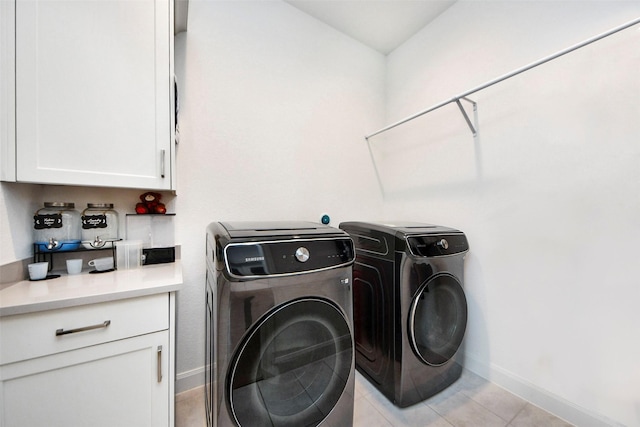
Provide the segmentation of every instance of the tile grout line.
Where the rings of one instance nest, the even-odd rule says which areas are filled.
[[[508,423],[506,427],[509,427],[514,420],[518,418],[518,417],[524,410],[529,403],[527,402],[515,415]]]
[[[521,408],[517,411],[515,416],[508,420],[504,418],[499,414],[490,408],[486,406],[479,401],[474,399],[473,395],[467,394],[464,390],[460,390],[461,393],[491,413],[495,415],[499,418],[505,421],[507,426],[520,414],[529,403],[526,400],[522,399],[524,403]],[[505,392],[510,393],[506,389]]]
[[[374,391],[368,394],[363,396],[373,407],[380,416],[384,419],[392,426],[394,426],[394,420],[390,419],[377,409],[378,396],[387,401],[395,408],[402,412],[405,408],[401,408],[395,405],[390,401],[381,393],[376,391],[377,395],[374,396]],[[439,419],[445,422],[452,427],[456,427],[453,423],[433,408],[427,404],[425,398],[425,401],[420,402],[416,405],[420,405],[431,410],[437,414]],[[368,396],[373,396],[373,398],[369,399]],[[375,401],[372,399],[376,399]]]
[[[425,404],[425,405],[435,412],[439,417],[453,427],[457,427],[456,424],[453,423],[453,421],[448,419],[445,415],[440,413],[436,408],[426,403]]]

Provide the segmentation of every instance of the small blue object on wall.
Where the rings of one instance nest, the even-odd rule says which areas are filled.
[[[328,225],[330,222],[330,216],[327,214],[323,214],[321,218],[321,223],[325,225]]]

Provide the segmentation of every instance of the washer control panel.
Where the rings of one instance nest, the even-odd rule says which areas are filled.
[[[295,274],[328,269],[351,264],[355,258],[353,242],[350,238],[328,238],[326,239],[298,239],[278,241],[229,243],[224,249],[224,256],[227,273],[233,278],[255,278]]]

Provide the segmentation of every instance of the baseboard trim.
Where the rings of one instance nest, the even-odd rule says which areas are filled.
[[[205,373],[205,366],[191,370],[182,372],[176,375],[175,394],[178,394],[204,385]]]
[[[495,365],[482,362],[468,354],[464,354],[463,359],[465,368],[501,387],[535,405],[576,426],[604,427],[619,426],[623,425],[601,415],[592,412],[548,391],[541,388],[509,371]]]

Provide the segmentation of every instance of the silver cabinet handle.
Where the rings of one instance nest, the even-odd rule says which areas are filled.
[[[72,329],[65,330],[63,329],[57,329],[56,332],[56,336],[66,335],[69,334],[86,331],[95,329],[104,328],[108,327],[112,321],[108,320],[107,320],[102,323],[94,325],[88,326]]]
[[[163,149],[161,151],[161,177],[164,178],[165,178],[165,163],[166,151],[167,150]]]
[[[159,384],[162,380],[162,346],[158,346],[157,349],[157,381]]]

